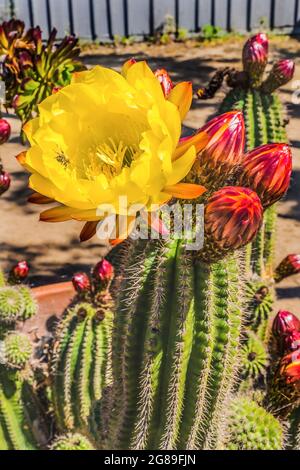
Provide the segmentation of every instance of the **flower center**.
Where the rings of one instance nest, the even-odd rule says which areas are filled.
[[[137,158],[140,152],[138,147],[134,145],[126,145],[122,140],[117,144],[110,138],[107,143],[102,143],[89,150],[88,157],[85,168],[85,172],[86,176],[91,177],[95,176],[95,174],[103,173],[106,177],[111,178],[121,173],[122,169],[125,167],[130,167],[133,160]]]
[[[119,175],[124,167],[130,167],[132,163],[140,154],[140,150],[137,144],[130,145],[126,144],[121,140],[117,144],[111,137],[107,141],[100,144],[94,144],[86,151],[82,151],[76,162],[73,162],[65,155],[63,151],[59,151],[56,155],[56,161],[65,169],[63,170],[75,171],[80,178],[85,178],[92,181],[97,175],[104,174],[109,180],[118,175]]]

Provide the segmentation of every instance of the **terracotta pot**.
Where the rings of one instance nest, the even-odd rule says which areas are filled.
[[[35,288],[32,289],[32,293],[38,303],[39,309],[38,314],[34,317],[19,326],[20,330],[38,338],[49,335],[53,330],[55,324],[66,308],[70,303],[74,297],[75,291],[71,282],[51,284]]]

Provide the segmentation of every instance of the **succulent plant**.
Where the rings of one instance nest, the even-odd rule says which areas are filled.
[[[25,321],[36,315],[38,312],[38,305],[36,300],[33,296],[31,290],[27,287],[22,285],[18,287],[18,291],[21,295],[23,299],[24,304],[24,308],[21,320]]]
[[[25,305],[24,304],[24,300],[19,290],[10,286],[0,288],[0,323],[9,324],[13,323],[17,320],[21,318],[23,314]]]
[[[55,345],[51,368],[53,400],[55,412],[59,428],[65,430],[81,429],[90,433],[96,433],[100,426],[97,418],[99,414],[105,414],[105,407],[103,403],[107,398],[108,391],[111,384],[111,349],[112,307],[111,298],[106,289],[102,294],[102,301],[98,300],[97,308],[87,303],[78,303],[75,307],[68,310],[58,327],[55,337]]]
[[[13,324],[16,320],[24,321],[30,318],[36,314],[38,310],[37,302],[33,297],[30,289],[25,286],[14,286],[9,285],[0,287],[0,323],[4,324],[9,325]]]
[[[4,56],[2,78],[6,84],[6,107],[13,107],[23,123],[29,120],[37,109],[39,103],[58,89],[64,87],[70,83],[72,73],[85,68],[78,60],[80,50],[77,46],[78,40],[72,36],[66,36],[57,46],[56,41],[57,30],[53,29],[47,42],[43,43],[41,30],[38,26],[25,31],[25,26],[23,22],[16,20],[2,23],[0,30],[0,53]]]
[[[30,340],[27,335],[20,333],[15,332],[11,332],[6,335],[0,347],[1,353],[1,360],[0,362],[4,363],[8,367],[14,369],[21,369],[25,367],[33,353],[33,348]]]
[[[282,450],[284,446],[284,429],[281,423],[270,413],[246,396],[242,396],[234,399],[231,404],[230,409],[230,413],[228,425],[229,429],[229,440],[226,446],[227,450]]]
[[[274,272],[274,257],[276,230],[276,199],[282,197],[288,189],[291,173],[291,152],[286,144],[287,140],[282,106],[276,92],[278,88],[292,79],[294,71],[294,63],[290,60],[281,60],[275,64],[265,81],[264,74],[268,59],[268,39],[265,33],[259,33],[250,38],[246,43],[243,50],[243,72],[232,69],[226,69],[220,75],[219,70],[207,88],[199,89],[198,98],[206,99],[212,96],[222,84],[225,77],[230,89],[220,108],[221,113],[239,109],[244,114],[246,133],[246,148],[247,152],[241,162],[239,182],[241,186],[249,187],[257,192],[265,209],[263,225],[261,229],[254,240],[245,250],[246,270],[249,281],[249,291],[253,291],[252,312],[255,331],[261,330],[262,339],[266,331],[268,319],[272,310],[271,298],[275,299],[272,287],[273,277],[279,282],[286,274],[297,272],[287,266],[286,262]],[[256,298],[259,285],[265,286],[269,293],[262,302],[257,303]],[[258,317],[263,318],[258,325],[257,321]]]
[[[241,348],[241,364],[240,371],[243,379],[247,379],[249,378],[254,381],[266,374],[266,370],[268,365],[268,354],[265,346],[261,340],[251,331],[247,331],[247,335],[244,343]]]
[[[43,407],[38,397],[30,380],[23,376],[21,371],[13,372],[4,365],[0,365],[0,450],[37,450],[45,447],[50,435],[50,426],[47,422]]]
[[[188,250],[188,241],[169,230],[159,239],[132,239],[120,244],[129,235],[130,229],[109,238],[115,247],[107,259],[99,261],[89,277],[80,275],[72,279],[78,294],[75,305],[68,308],[59,324],[53,342],[50,376],[54,415],[59,433],[81,433],[93,442],[97,448],[116,449],[217,449],[223,447],[231,431],[229,445],[233,448],[277,449],[283,447],[283,430],[281,424],[263,408],[247,398],[229,418],[239,420],[228,426],[228,413],[233,393],[238,389],[241,352],[248,356],[244,362],[245,374],[256,379],[265,369],[267,355],[252,332],[248,332],[248,347],[245,342],[245,327],[248,319],[246,282],[255,281],[255,290],[251,293],[263,302],[267,294],[258,283],[265,282],[265,253],[262,257],[261,270],[254,268],[253,252],[245,258],[246,245],[257,243],[260,233],[259,249],[262,254],[271,247],[265,241],[264,210],[274,210],[272,204],[284,194],[289,176],[290,155],[287,146],[280,144],[255,151],[256,164],[266,173],[265,150],[270,157],[272,171],[267,186],[259,183],[249,162],[249,154],[244,154],[244,126],[242,112],[232,110],[214,119],[192,137],[180,139],[174,123],[185,116],[191,100],[191,88],[189,82],[172,87],[164,73],[154,75],[145,62],[139,63],[132,61],[123,67],[122,75],[100,68],[77,75],[69,90],[80,99],[76,85],[83,84],[94,93],[96,84],[102,83],[104,76],[114,104],[121,105],[128,111],[128,120],[138,136],[140,131],[124,98],[123,87],[129,84],[143,105],[137,115],[151,117],[151,148],[146,156],[138,154],[133,161],[130,157],[123,168],[119,161],[125,162],[123,146],[111,148],[100,146],[102,165],[95,170],[92,150],[86,175],[98,178],[101,173],[109,188],[103,195],[97,179],[90,196],[114,198],[119,190],[130,193],[133,201],[139,199],[144,188],[132,192],[132,179],[150,182],[145,191],[147,201],[157,200],[171,204],[172,198],[189,203],[194,209],[198,203],[203,204],[204,245]],[[85,180],[79,177],[77,187],[69,177],[80,168],[74,164],[68,173],[61,169],[67,164],[64,154],[58,156],[57,162],[61,186],[74,190],[74,200],[56,185],[56,174],[52,171],[53,159],[44,140],[40,147],[33,147],[18,158],[28,168],[36,148],[47,155],[43,163],[47,166],[52,197],[60,204],[40,215],[42,220],[59,221],[73,218],[85,221],[84,238],[95,231],[97,219],[92,201],[87,197]],[[161,121],[151,107],[155,102],[158,109],[171,109],[176,117],[172,122]],[[32,199],[40,203],[51,202],[42,183]],[[66,113],[64,92],[59,92],[54,99],[62,114]],[[39,117],[35,130],[30,123],[28,135],[36,134],[42,121]],[[165,150],[165,128],[171,136],[169,151]],[[86,150],[94,143],[93,136],[87,135]],[[33,176],[40,182],[38,168],[33,168]],[[123,123],[113,117],[111,121],[123,129]],[[260,37],[261,45],[258,49],[266,51],[264,38]],[[261,80],[261,69],[256,68],[256,81]],[[251,267],[254,272],[251,280],[245,276]],[[116,190],[116,179],[122,181],[122,187]],[[64,127],[54,135],[59,136],[68,129]],[[158,149],[162,156],[161,162],[156,161]],[[115,94],[115,86],[121,87],[122,93]],[[94,101],[99,94],[94,94],[91,100],[95,113]],[[81,293],[86,291],[88,295],[83,303]],[[52,127],[47,124],[46,134],[52,132]],[[56,122],[57,108],[51,117]],[[248,75],[251,68],[247,57]],[[281,379],[286,379],[282,368]],[[119,132],[115,139],[120,143]],[[257,91],[250,87],[251,94]]]
[[[69,433],[68,434],[60,436],[55,439],[51,445],[50,449],[56,451],[84,451],[95,450],[94,446],[90,442],[86,437],[78,433],[73,434]]]

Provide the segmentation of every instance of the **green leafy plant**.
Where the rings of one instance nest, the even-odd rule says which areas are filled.
[[[2,24],[0,28],[0,53],[5,56],[3,63],[2,78],[6,84],[6,106],[15,108],[16,113],[23,123],[27,122],[38,110],[38,104],[58,89],[69,84],[73,73],[84,68],[78,59],[80,50],[77,46],[78,40],[72,36],[65,37],[59,44],[55,43],[57,30],[53,29],[47,42],[43,43],[41,31],[39,27],[29,29],[26,33],[24,23],[18,20],[12,20]]]
[[[211,41],[222,36],[224,32],[223,31],[221,27],[210,25],[212,24],[206,24],[202,26],[201,31],[201,39],[208,41]]]

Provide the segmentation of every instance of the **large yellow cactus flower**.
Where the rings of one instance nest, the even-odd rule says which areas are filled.
[[[161,206],[173,197],[189,199],[198,197],[206,190],[200,186],[181,182],[189,172],[199,151],[203,149],[209,138],[203,131],[188,139],[180,140],[182,120],[189,109],[192,99],[192,87],[190,82],[182,82],[165,94],[160,83],[145,61],[139,62],[130,61],[123,65],[122,74],[100,66],[74,75],[71,84],[45,100],[39,106],[39,115],[24,126],[24,131],[30,143],[30,149],[17,157],[20,162],[31,174],[29,184],[36,193],[31,198],[31,202],[44,203],[56,201],[60,204],[41,213],[41,220],[51,222],[64,221],[74,219],[88,222],[82,234],[83,239],[88,238],[102,216],[97,214],[97,207],[108,203],[117,214],[129,215],[129,207],[137,203],[150,211],[153,204]],[[126,196],[127,204],[120,207],[119,197]]]

